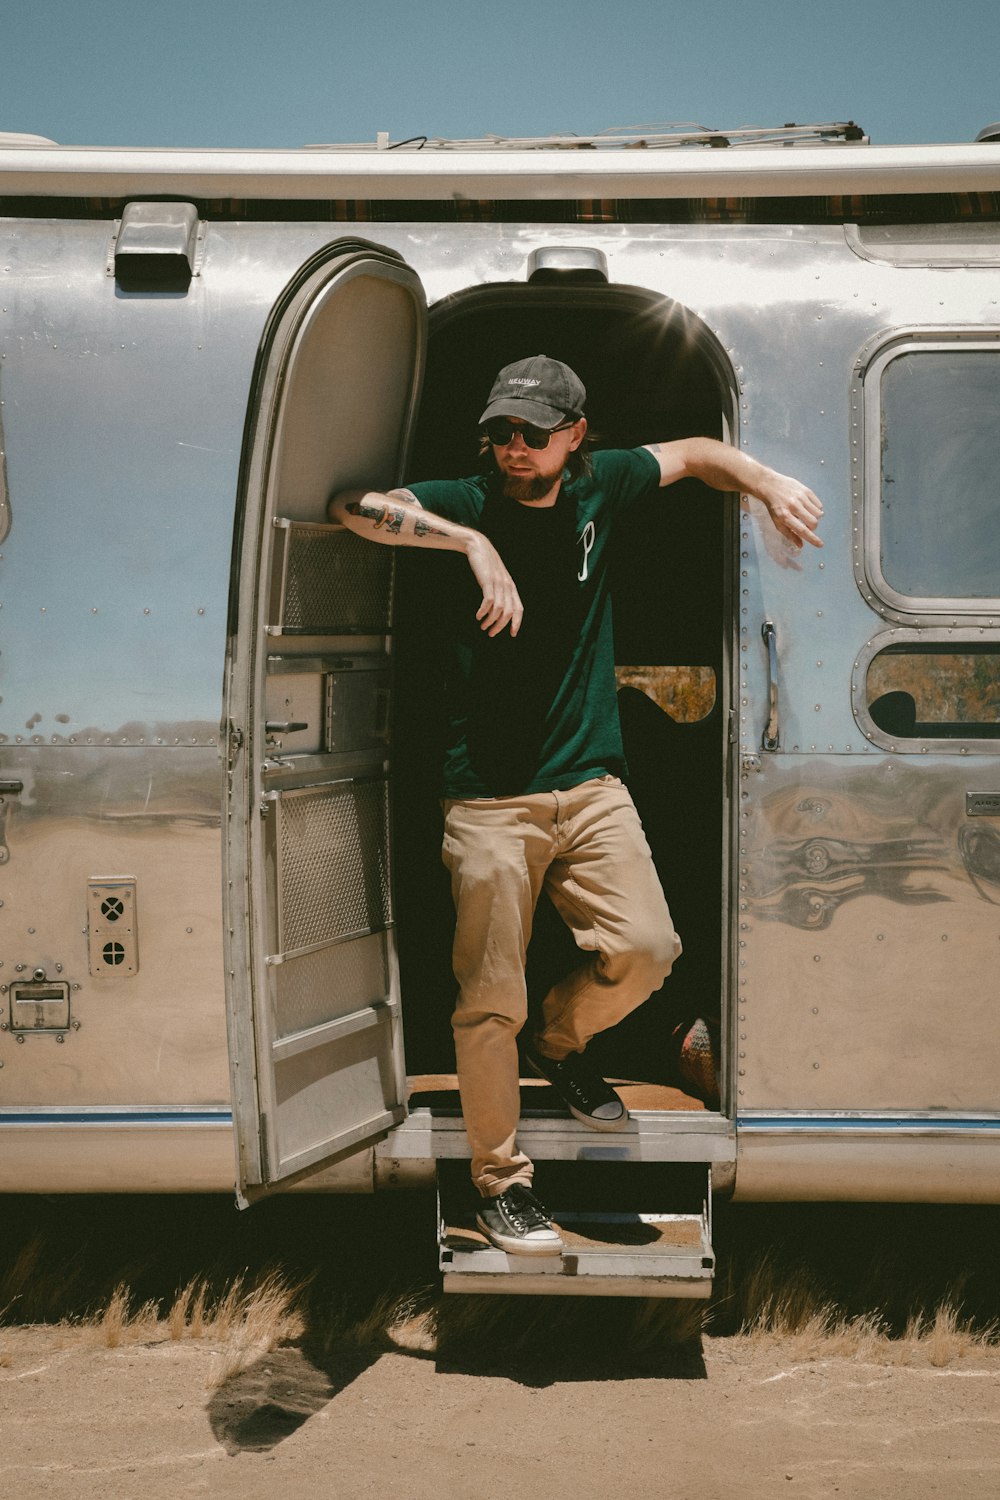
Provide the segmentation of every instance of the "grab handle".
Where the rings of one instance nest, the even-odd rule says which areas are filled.
[[[772,621],[766,619],[762,626],[762,637],[767,647],[768,663],[769,717],[762,738],[762,749],[772,751],[778,748],[780,735],[777,670],[777,644],[775,627]]]

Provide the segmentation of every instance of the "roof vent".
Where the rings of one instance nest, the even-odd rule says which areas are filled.
[[[976,136],[976,142],[1000,142],[1000,122],[996,122],[983,128]]]
[[[548,282],[575,283],[608,283],[607,261],[603,251],[587,246],[554,245],[536,248],[529,254],[527,266],[527,280],[532,283]]]
[[[125,291],[153,292],[158,291],[186,292],[195,271],[195,257],[199,242],[199,224],[197,208],[192,204],[181,202],[131,202],[124,208],[114,247],[114,273],[117,284]]]

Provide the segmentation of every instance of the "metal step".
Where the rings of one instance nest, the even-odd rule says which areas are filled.
[[[550,1256],[510,1254],[492,1245],[475,1224],[477,1201],[468,1179],[465,1163],[438,1163],[439,1259],[445,1293],[709,1298],[716,1263],[711,1240],[711,1168],[703,1163],[644,1166],[622,1163],[562,1163],[536,1183],[536,1192],[550,1208],[565,1244],[562,1253]],[[583,1207],[582,1199],[596,1207]]]

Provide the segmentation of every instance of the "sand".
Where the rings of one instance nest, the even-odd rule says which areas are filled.
[[[12,1500],[151,1500],[186,1496],[404,1500],[507,1500],[507,1496],[570,1500],[663,1495],[678,1500],[772,1500],[777,1496],[866,1500],[995,1500],[1000,1491],[1000,1351],[972,1351],[937,1369],[925,1357],[903,1365],[803,1352],[794,1339],[703,1337],[691,1347],[638,1370],[558,1371],[530,1357],[483,1366],[438,1358],[425,1338],[391,1351],[332,1350],[318,1363],[297,1343],[278,1348],[213,1390],[224,1349],[206,1339],[82,1348],[65,1329],[0,1328],[0,1494]]]

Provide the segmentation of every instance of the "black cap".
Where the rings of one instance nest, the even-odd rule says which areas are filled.
[[[496,416],[512,417],[550,430],[569,418],[575,420],[582,416],[586,397],[585,387],[573,370],[566,364],[543,355],[538,355],[508,365],[499,372],[492,388],[488,404],[479,420],[481,424]]]

